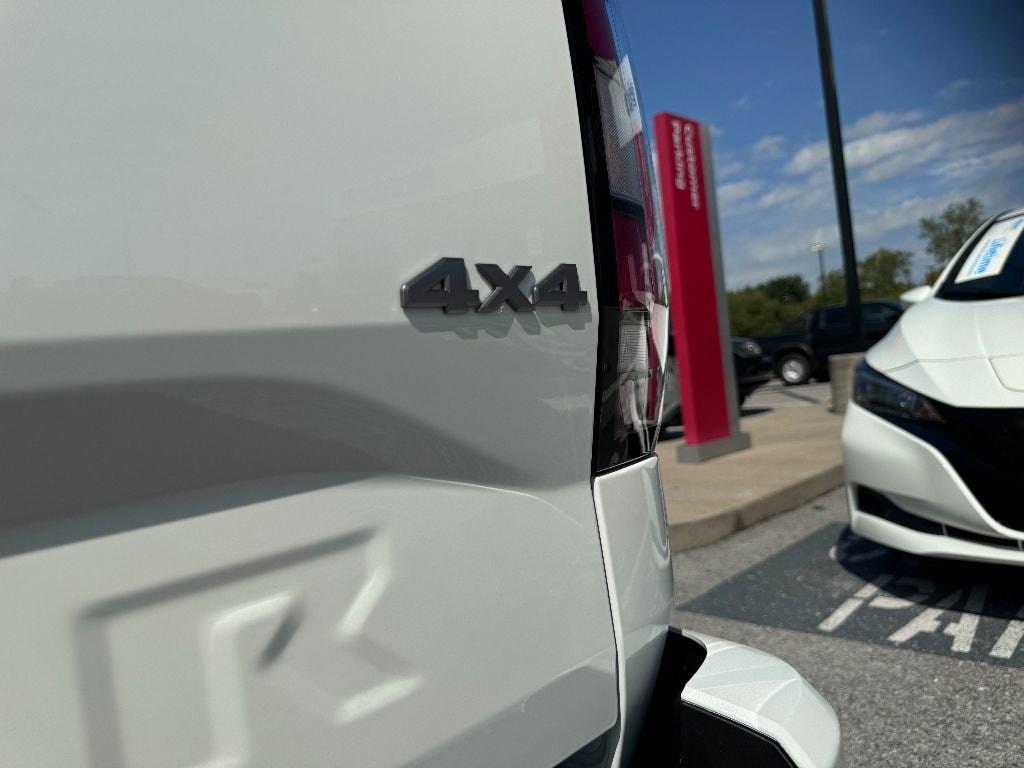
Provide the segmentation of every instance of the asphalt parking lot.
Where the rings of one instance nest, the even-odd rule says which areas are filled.
[[[793,386],[787,386],[779,379],[773,379],[756,390],[749,396],[744,404],[744,410],[788,408],[829,403],[830,395],[830,384],[826,382],[818,382],[814,381],[803,385]]]
[[[787,386],[779,379],[772,379],[749,395],[741,408],[741,415],[750,416],[774,410],[828,404],[830,400],[831,390],[829,382],[821,382],[813,381],[803,385]],[[665,440],[680,438],[685,434],[685,428],[681,426],[667,426],[662,428],[661,439]]]
[[[846,526],[846,503],[841,488],[799,508],[716,543],[675,556],[676,599],[675,622],[689,628],[752,645],[789,661],[830,700],[842,723],[846,766],[1010,767],[1024,764],[1024,570],[911,557],[853,536]]]

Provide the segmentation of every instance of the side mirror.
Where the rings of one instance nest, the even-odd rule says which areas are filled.
[[[900,297],[900,302],[905,309],[912,305],[923,301],[932,295],[932,287],[928,285],[921,285],[904,292]]]

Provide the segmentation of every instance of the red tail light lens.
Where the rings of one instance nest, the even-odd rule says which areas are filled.
[[[667,288],[664,265],[657,251],[655,216],[641,111],[629,59],[613,8],[608,0],[566,0],[565,9],[576,84],[589,189],[597,280],[599,323],[598,372],[593,467],[596,474],[652,453],[657,439],[661,410],[668,329]]]

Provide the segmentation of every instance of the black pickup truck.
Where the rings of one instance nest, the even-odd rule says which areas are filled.
[[[809,310],[793,321],[778,334],[755,339],[771,359],[774,372],[787,385],[803,384],[813,377],[823,380],[828,379],[828,356],[856,351],[854,336],[846,307],[841,304]],[[862,309],[865,338],[869,346],[882,338],[899,319],[903,309],[898,301],[863,301]]]

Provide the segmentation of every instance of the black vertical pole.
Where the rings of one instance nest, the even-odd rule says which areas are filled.
[[[825,0],[813,0],[819,59],[828,130],[837,212],[839,221],[848,313],[851,321],[856,347],[863,351],[866,347],[864,338],[857,267],[841,130],[829,30]]]

